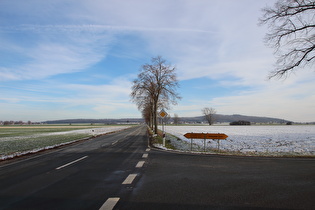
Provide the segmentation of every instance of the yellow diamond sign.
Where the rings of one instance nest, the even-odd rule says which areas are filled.
[[[168,115],[166,111],[163,109],[159,112],[159,116],[163,118],[167,116]]]

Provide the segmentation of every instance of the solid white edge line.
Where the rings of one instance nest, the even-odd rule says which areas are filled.
[[[136,168],[140,168],[144,165],[145,161],[139,161],[136,166]]]
[[[137,176],[137,174],[130,174],[124,181],[122,184],[131,184]]]
[[[66,164],[56,168],[56,170],[59,170],[60,169],[68,166],[82,160],[88,157],[89,156],[85,156],[83,157],[78,159],[74,161],[70,162]]]
[[[112,210],[115,206],[119,200],[121,198],[115,197],[111,198],[108,198],[106,202],[103,204],[99,210]]]

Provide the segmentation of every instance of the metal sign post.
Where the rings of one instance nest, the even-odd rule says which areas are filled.
[[[165,133],[164,122],[164,118],[168,115],[166,111],[163,109],[159,112],[159,115],[162,119],[162,125],[163,139],[163,145],[165,148]]]
[[[206,151],[206,139],[210,139],[215,140],[216,138],[218,145],[218,150],[220,153],[220,144],[219,140],[226,139],[228,136],[226,134],[218,133],[185,133],[184,136],[191,139],[191,152],[192,150],[192,140],[195,139],[204,139],[204,151]]]

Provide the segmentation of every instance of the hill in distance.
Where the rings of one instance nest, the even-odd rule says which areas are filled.
[[[121,119],[70,119],[58,120],[46,121],[42,123],[51,124],[73,124],[85,123],[89,123],[116,124],[131,124],[142,123],[145,121],[141,118],[125,118]],[[233,115],[229,115],[215,114],[216,122],[219,123],[229,123],[235,121],[243,120],[244,121],[248,121],[252,123],[274,123],[278,124],[290,122],[290,121],[282,119],[276,118],[266,117],[248,116],[235,114]],[[180,122],[183,123],[189,123],[193,124],[198,123],[206,123],[204,116],[198,116],[196,117],[180,117]],[[172,118],[167,122],[173,122]]]
[[[215,122],[218,123],[228,123],[236,121],[248,121],[252,123],[272,123],[279,124],[283,123],[292,122],[287,120],[277,118],[265,117],[249,116],[236,114],[232,115],[215,114]],[[197,122],[201,123],[202,122],[206,123],[205,117],[203,116],[200,116],[196,117],[184,117],[180,118],[182,122],[183,121],[189,123]]]

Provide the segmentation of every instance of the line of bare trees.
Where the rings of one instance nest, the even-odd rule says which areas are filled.
[[[39,123],[35,123],[30,121],[25,122],[21,121],[0,121],[0,125],[26,125],[37,124]]]
[[[179,86],[175,71],[176,69],[175,67],[167,63],[168,62],[161,57],[162,56],[152,57],[150,64],[145,64],[141,66],[140,72],[137,77],[133,82],[132,90],[131,95],[131,100],[137,105],[139,110],[141,110],[143,118],[147,124],[151,127],[155,134],[157,134],[157,130],[158,123],[157,118],[158,110],[163,108],[167,109],[172,103],[173,105],[177,104],[177,100],[181,98],[176,90]]]

